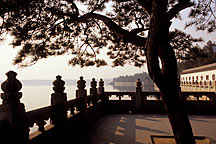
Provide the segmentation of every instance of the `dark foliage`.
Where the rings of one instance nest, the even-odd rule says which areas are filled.
[[[216,53],[213,47],[215,47],[216,49],[216,44],[211,42],[212,41],[207,42],[207,45],[204,46],[202,50],[203,51],[201,56],[199,55],[194,57],[190,59],[186,59],[181,61],[180,63],[179,61],[179,70],[181,71],[185,69],[201,66],[208,64],[215,63],[216,61]],[[194,54],[197,55],[197,53]]]
[[[12,43],[13,47],[22,46],[13,63],[23,67],[29,66],[35,63],[40,59],[46,58],[50,56],[55,56],[68,54],[72,57],[68,64],[73,66],[77,65],[84,66],[90,66],[94,65],[98,66],[102,66],[107,64],[104,59],[99,59],[97,56],[105,46],[108,50],[107,54],[113,61],[113,66],[122,66],[125,64],[131,64],[140,67],[146,62],[145,55],[145,44],[140,39],[142,40],[147,37],[147,33],[149,29],[150,16],[137,1],[129,1],[120,3],[116,2],[111,3],[107,0],[89,1],[56,0],[28,0],[24,2],[20,1],[7,1],[0,3],[0,13],[1,20],[0,27],[2,36],[7,32],[15,38]],[[190,36],[185,34],[182,32],[176,30],[171,33],[171,43],[176,52],[177,59],[188,59],[191,57],[196,57],[201,50],[193,43],[200,41],[200,39],[194,39]],[[178,2],[174,0],[169,2],[170,9]],[[105,13],[107,14],[106,21],[101,18]],[[103,13],[96,15],[90,15],[94,13]],[[85,11],[78,8],[79,7],[83,7]],[[131,39],[137,37],[136,40]]]
[[[186,27],[194,25],[196,26],[197,30],[203,30],[207,29],[209,33],[210,32],[214,32],[216,29],[216,24],[215,26],[216,18],[216,1],[214,0],[198,0],[191,9],[189,16],[191,19],[191,21],[187,23]]]
[[[69,62],[70,65],[90,66],[94,65],[99,66],[106,65],[105,60],[97,57],[102,48],[108,48],[108,55],[113,61],[113,66],[122,66],[127,63],[140,67],[147,61],[148,71],[151,77],[160,90],[161,96],[171,124],[175,138],[177,144],[196,144],[188,117],[184,110],[181,99],[177,71],[176,55],[178,59],[193,59],[203,54],[197,45],[193,44],[198,42],[202,39],[195,39],[188,35],[176,30],[170,33],[169,30],[172,18],[181,18],[178,12],[191,6],[192,8],[190,15],[192,21],[187,24],[187,26],[196,25],[198,30],[207,30],[211,32],[215,31],[215,1],[211,0],[201,0],[193,2],[189,0],[136,0],[132,1],[124,0],[115,0],[114,2],[109,0],[98,0],[94,1],[90,0],[25,0],[25,2],[18,0],[0,0],[0,34],[4,34],[7,32],[15,38],[12,43],[13,47],[22,46],[22,48],[15,59],[14,63],[24,67],[34,64],[40,59],[59,55],[70,54],[72,58]]]
[[[121,76],[113,78],[113,82],[134,82],[134,83],[139,79],[141,79],[139,80],[143,82],[146,80],[144,79],[149,79],[150,81],[150,78],[148,74],[149,73],[144,72],[143,73],[139,73],[132,75]],[[151,82],[152,84],[152,81]]]

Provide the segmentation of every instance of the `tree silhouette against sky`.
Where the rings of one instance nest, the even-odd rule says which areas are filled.
[[[148,70],[149,74],[160,90],[164,105],[170,121],[177,144],[194,144],[195,142],[190,123],[182,102],[179,85],[177,68],[176,54],[183,53],[177,57],[183,57],[190,56],[190,52],[199,52],[200,48],[192,44],[202,40],[200,39],[193,39],[191,36],[179,31],[170,32],[169,29],[172,24],[171,20],[175,18],[181,19],[179,12],[191,6],[191,11],[189,16],[191,19],[186,26],[194,26],[199,30],[207,30],[210,32],[214,32],[216,28],[215,23],[215,0],[201,0],[197,1],[183,0],[135,0],[131,1],[125,0],[97,0],[93,1],[89,0],[25,0],[25,2],[20,0],[1,0],[0,7],[0,14],[1,18],[0,25],[1,40],[7,32],[15,38],[12,43],[13,47],[22,46],[22,47],[13,63],[23,67],[29,66],[35,63],[40,59],[58,55],[71,54],[72,58],[69,62],[70,65],[90,66],[94,65],[98,66],[102,66],[107,64],[105,60],[97,58],[102,48],[108,48],[107,54],[113,61],[113,66],[122,66],[128,63],[140,67],[147,61]]]

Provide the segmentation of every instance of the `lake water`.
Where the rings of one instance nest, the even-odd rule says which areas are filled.
[[[24,80],[22,81],[21,81],[23,86],[22,87],[21,91],[23,95],[21,99],[21,102],[25,104],[26,111],[34,110],[35,109],[50,105],[51,95],[54,92],[52,88],[53,87],[52,82],[52,80]],[[105,82],[105,91],[120,91],[135,92],[135,82],[129,86],[130,85],[121,85],[115,86],[107,84],[108,82],[109,84],[110,80],[106,81]],[[65,91],[63,92],[67,93],[67,98],[68,100],[76,98],[75,97],[75,93],[77,89],[76,82],[78,81],[74,80],[66,80],[65,89]],[[89,94],[90,88],[90,80],[87,80],[87,84],[86,88],[87,90],[87,94]],[[148,87],[149,86],[145,86],[144,88],[143,86],[143,91],[152,91],[152,86]],[[2,101],[0,98],[0,103],[1,105]],[[3,82],[1,81],[0,81],[1,84]],[[1,89],[0,92],[1,93],[2,93]]]
[[[52,88],[54,86],[50,85],[23,85],[23,87],[20,92],[22,92],[23,95],[21,99],[21,102],[25,104],[26,111],[32,110],[46,106],[50,105],[51,95],[54,92]],[[63,92],[67,93],[67,98],[68,100],[76,98],[75,97],[75,93],[77,89],[76,85],[66,85],[65,87],[65,91]],[[114,86],[110,85],[106,85],[105,87],[105,91],[121,91],[112,87]],[[90,86],[88,85],[86,86],[87,92],[87,94],[91,93],[89,92]],[[2,103],[2,100],[0,100],[0,103]],[[1,91],[0,91],[1,93],[3,92]]]
[[[26,111],[34,110],[35,109],[50,105],[51,95],[54,92],[52,88],[53,87],[52,82],[52,80],[23,80],[25,81],[21,81],[23,86],[22,85],[22,89],[20,91],[23,95],[21,99],[21,102],[25,104]],[[115,86],[107,84],[105,84],[111,82],[110,81],[106,82],[105,83],[104,88],[105,86],[105,91],[114,91],[135,92],[135,84],[134,82],[134,86],[123,85],[121,86]],[[75,80],[66,80],[65,91],[63,92],[67,93],[67,98],[68,100],[76,98],[75,97],[75,93],[77,89],[76,82]],[[90,81],[88,79],[86,88],[87,90],[87,94],[91,93],[90,92],[90,84],[89,86]],[[152,91],[152,86],[150,87],[145,86],[144,88],[143,86],[143,91]],[[0,98],[0,103],[1,105],[2,101]],[[2,90],[0,90],[0,93],[2,93]],[[1,83],[3,82],[1,81],[0,81]]]
[[[23,95],[20,101],[25,104],[25,108],[27,112],[28,111],[44,107],[45,106],[49,106],[50,104],[51,98],[51,94],[54,92],[52,88],[53,86],[51,83],[51,81],[46,81],[42,82],[37,81],[32,83],[32,81],[28,82],[29,81],[23,83],[23,86],[20,92],[22,92]],[[67,93],[67,98],[68,100],[76,98],[75,97],[75,93],[77,89],[76,82],[72,82],[66,85],[65,86],[65,91],[63,92]],[[131,91],[135,92],[135,85],[133,86],[118,86],[118,87],[111,85],[105,84],[105,91]],[[37,130],[37,127],[35,123],[34,126],[30,129],[30,133],[31,133]],[[90,86],[88,85],[86,86],[87,94],[91,93],[90,92]],[[51,123],[50,122],[48,119],[47,124]],[[2,101],[0,98],[0,103],[1,105]],[[2,90],[0,90],[0,93],[2,93]]]
[[[45,84],[34,84],[36,85],[28,84],[23,84],[23,86],[20,92],[22,92],[23,95],[20,101],[25,104],[25,108],[27,112],[28,111],[44,107],[45,106],[49,106],[51,102],[51,94],[54,92],[52,88],[53,87],[50,83],[49,85]],[[75,93],[77,89],[77,88],[76,84],[70,84],[65,86],[65,91],[63,92],[67,93],[67,98],[68,100],[76,98],[75,97]],[[105,87],[105,91],[121,91],[111,86],[113,85],[107,85],[106,83]],[[30,133],[31,133],[37,130],[37,127],[35,123],[34,125],[31,129],[30,127]],[[91,93],[90,92],[90,86],[88,85],[86,86],[87,94]],[[48,124],[50,123],[49,119],[47,122],[46,120],[46,124]],[[0,103],[1,105],[2,101],[0,98]],[[0,93],[2,93],[2,90],[0,90]]]

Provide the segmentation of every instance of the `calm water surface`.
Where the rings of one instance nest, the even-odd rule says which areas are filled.
[[[21,99],[21,102],[25,104],[25,108],[27,112],[28,111],[44,107],[50,105],[51,98],[51,94],[54,92],[52,88],[53,87],[50,83],[50,85],[40,85],[36,84],[36,85],[23,84],[23,87],[20,92],[22,92],[23,95]],[[68,100],[76,98],[75,97],[75,93],[77,89],[76,85],[69,84],[65,86],[65,91],[63,92],[67,93],[67,98]],[[123,87],[114,87],[111,85],[109,85],[105,84],[105,91],[135,91],[135,87],[127,87],[121,86]],[[30,129],[30,133],[31,133],[37,130],[37,128],[36,124],[31,128]],[[88,85],[86,86],[87,92],[88,95],[90,92],[90,86]],[[47,122],[46,120],[46,124],[48,124],[50,123],[49,119]],[[0,98],[0,103],[1,105],[2,101]],[[1,89],[0,92],[1,93],[2,93]]]
[[[26,111],[32,110],[46,106],[50,106],[51,94],[54,92],[52,88],[52,85],[23,85],[23,87],[20,92],[22,92],[23,95],[21,99],[21,102],[25,104]],[[67,93],[67,98],[68,100],[76,98],[75,97],[75,92],[77,88],[75,85],[66,85],[65,88],[65,93]],[[107,85],[106,84],[105,91],[120,91],[117,89],[113,88],[113,86],[111,85]],[[88,85],[86,86],[87,92],[88,95],[90,90],[90,86]],[[2,100],[0,100],[0,105],[2,102]],[[3,92],[1,91],[0,91],[1,93]]]

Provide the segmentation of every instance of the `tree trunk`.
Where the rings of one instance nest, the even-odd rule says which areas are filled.
[[[175,139],[177,144],[195,144],[195,142],[191,126],[187,115],[184,109],[183,103],[181,99],[177,70],[177,63],[174,51],[170,46],[169,37],[169,33],[170,21],[168,21],[166,15],[167,10],[167,6],[168,0],[153,0],[152,12],[151,17],[150,28],[148,38],[146,45],[147,51],[147,61],[149,73],[151,77],[160,90],[160,93],[163,99],[163,102],[169,118],[171,124]]]

